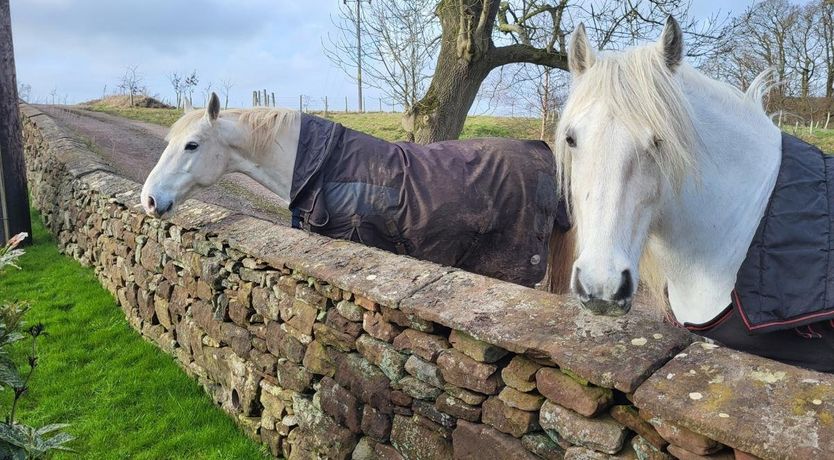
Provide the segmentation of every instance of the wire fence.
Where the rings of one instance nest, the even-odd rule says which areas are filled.
[[[252,91],[251,105],[255,107],[279,107],[296,108],[303,112],[352,112],[403,113],[403,105],[382,97],[364,97],[361,105],[357,97],[321,96],[300,95],[296,96],[286,96],[264,89]]]

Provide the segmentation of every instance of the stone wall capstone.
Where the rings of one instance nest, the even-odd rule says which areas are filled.
[[[104,162],[37,109],[22,104],[26,157],[32,201],[63,252],[94,269],[102,285],[114,295],[132,327],[175,359],[251,437],[267,445],[273,455],[294,459],[624,459],[831,458],[834,454],[834,378],[694,340],[690,335],[636,312],[620,318],[595,317],[581,312],[574,300],[354,244],[306,233],[194,200],[185,202],[175,218],[163,221],[145,216],[139,203],[140,185],[117,175]]]

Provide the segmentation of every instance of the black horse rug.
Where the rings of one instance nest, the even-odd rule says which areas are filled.
[[[775,186],[764,214],[737,277],[731,305],[717,317],[708,323],[699,325],[685,324],[691,331],[714,339],[732,348],[821,371],[834,372],[834,250],[834,157],[826,155],[816,147],[783,132],[782,141],[782,159]]]
[[[555,223],[565,229],[569,227],[564,204],[558,197],[553,154],[544,142],[501,139],[486,139],[442,142],[426,145],[402,142],[392,143],[349,129],[321,118],[304,114],[302,118],[300,136],[290,197],[294,226],[335,238],[357,241],[378,248],[528,286],[543,280],[546,269],[549,239]]]

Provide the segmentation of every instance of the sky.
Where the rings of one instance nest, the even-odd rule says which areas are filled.
[[[317,104],[327,95],[332,107],[344,107],[346,95],[353,110],[356,104],[356,83],[328,60],[322,51],[327,35],[336,32],[330,15],[337,17],[340,0],[11,0],[12,22],[18,81],[32,86],[30,102],[51,102],[53,91],[58,103],[79,103],[113,92],[126,68],[135,65],[150,93],[171,101],[174,95],[166,76],[172,72],[189,73],[195,69],[200,77],[199,92],[210,82],[216,91],[223,79],[231,81],[230,106],[250,106],[254,88],[276,92],[279,105],[297,107],[299,95],[306,95]],[[693,15],[704,17],[716,11],[742,11],[752,0],[693,0]],[[371,109],[378,105],[379,91],[366,87],[366,104]],[[202,97],[195,93],[194,105],[203,105]]]

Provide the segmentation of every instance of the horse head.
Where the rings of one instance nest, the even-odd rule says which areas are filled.
[[[236,121],[220,117],[220,100],[213,92],[205,111],[187,111],[172,127],[166,139],[169,143],[145,182],[141,194],[141,202],[147,214],[157,217],[162,217],[172,214],[178,205],[188,198],[191,193],[197,189],[210,186],[217,182],[224,173],[228,172],[231,158],[237,146],[241,145],[243,136]]]
[[[570,197],[572,215],[577,231],[577,257],[573,267],[571,286],[585,308],[596,314],[621,315],[628,312],[640,278],[638,270],[651,227],[658,222],[662,203],[673,195],[693,165],[691,148],[694,143],[689,110],[675,76],[683,56],[682,32],[677,22],[670,16],[657,43],[618,53],[597,54],[593,49],[581,24],[575,32],[570,43],[569,66],[573,80],[570,94],[557,130],[555,150],[565,191]]]

